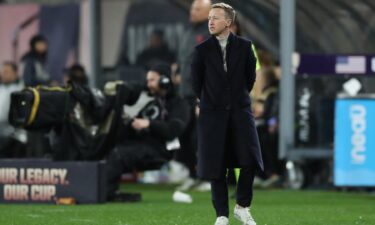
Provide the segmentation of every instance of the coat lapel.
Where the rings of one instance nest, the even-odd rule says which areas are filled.
[[[231,32],[228,38],[228,43],[226,49],[227,68],[227,72],[224,71],[223,62],[223,58],[221,50],[218,41],[215,36],[212,36],[210,40],[210,60],[211,62],[214,66],[219,74],[227,79],[231,77],[231,76],[235,74],[236,67],[238,62],[239,62],[239,54],[236,54],[237,50],[239,46],[237,39],[237,37],[233,34]]]
[[[237,39],[237,37],[233,34],[231,32],[228,38],[228,42],[226,50],[227,54],[226,56],[227,62],[227,72],[229,76],[233,76],[235,73],[235,69],[237,68],[237,64],[239,61],[239,54],[235,54],[238,53],[237,49],[239,46]]]
[[[221,76],[227,79],[227,76],[225,71],[224,70],[223,62],[223,58],[222,54],[218,41],[215,36],[212,36],[210,39],[210,55],[209,59],[220,76]]]

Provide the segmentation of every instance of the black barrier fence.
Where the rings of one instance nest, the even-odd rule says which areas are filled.
[[[302,76],[302,75],[295,78],[296,85],[295,100],[295,148],[326,148],[333,149],[334,123],[335,102],[337,94],[344,92],[343,88],[343,84],[353,77],[348,75],[338,76]],[[361,93],[370,93],[374,91],[373,88],[367,88],[365,83],[371,81],[371,77],[358,76],[356,78],[364,85],[360,92]]]
[[[343,78],[330,79],[328,83],[326,77],[310,78],[297,77],[296,80],[295,122],[295,133],[296,147],[302,148],[305,147],[309,148],[324,147],[331,148],[333,141],[333,126],[334,104],[335,97],[337,92],[341,91],[342,83],[346,80]]]
[[[106,198],[106,183],[105,162],[55,162],[48,160],[40,159],[12,160],[0,160],[0,203],[56,203],[63,199],[70,199],[74,202],[79,203],[98,203],[105,202]]]

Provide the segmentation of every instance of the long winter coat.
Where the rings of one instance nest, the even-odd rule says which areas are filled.
[[[228,42],[226,50],[227,73],[224,69],[222,52],[218,40],[213,36],[197,46],[196,45],[191,68],[191,75],[193,79],[193,85],[194,91],[200,102],[200,114],[198,120],[198,174],[201,178],[208,179],[215,179],[219,178],[220,173],[225,167],[229,168],[236,167],[251,167],[263,170],[263,164],[259,142],[253,116],[251,110],[251,103],[249,95],[255,81],[255,71],[256,59],[251,48],[252,42],[232,34],[228,36]]]

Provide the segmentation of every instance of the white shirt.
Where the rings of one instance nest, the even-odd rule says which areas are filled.
[[[223,63],[224,65],[223,66],[226,73],[227,71],[226,54],[226,48],[228,40],[229,35],[227,36],[222,38],[217,36],[216,37],[219,42],[220,47],[221,47],[223,58]]]

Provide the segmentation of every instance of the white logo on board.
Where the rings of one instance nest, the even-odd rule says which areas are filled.
[[[366,136],[365,134],[367,122],[366,121],[366,108],[362,105],[352,105],[350,108],[351,128],[352,132],[351,142],[352,146],[351,155],[352,163],[357,165],[364,164],[366,160],[366,154],[365,156],[366,146]]]

